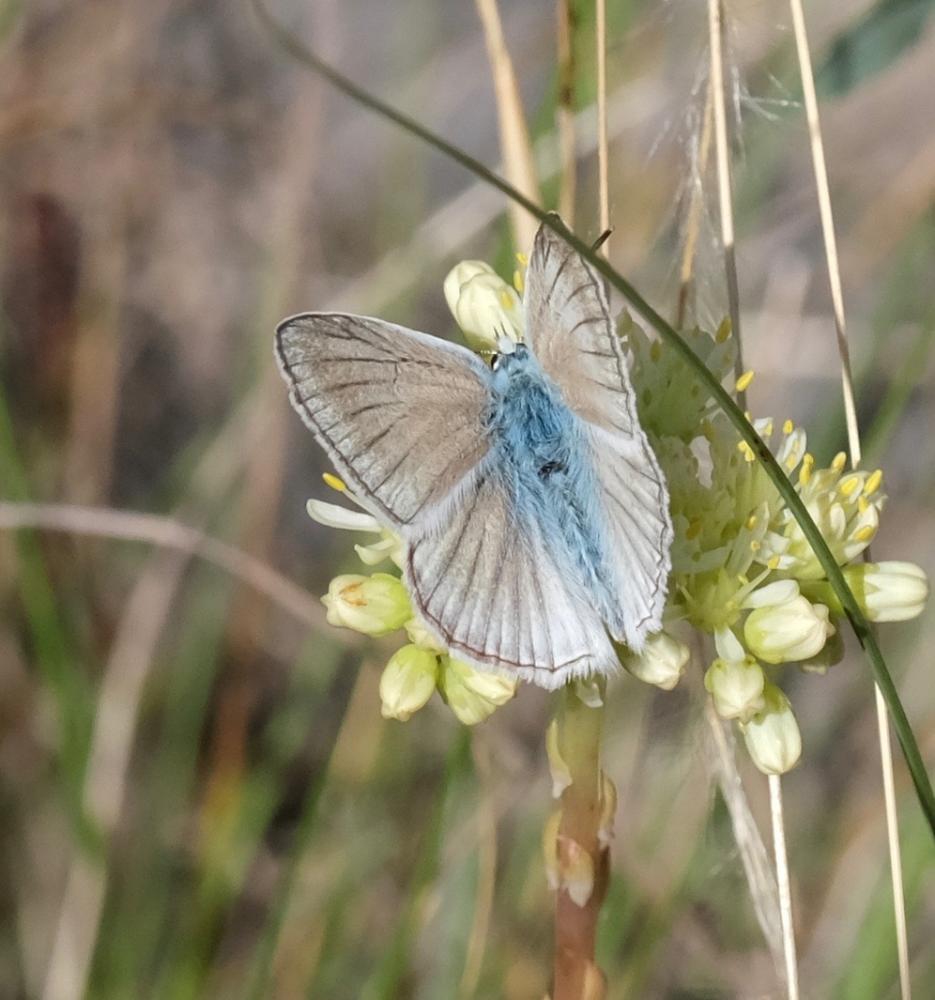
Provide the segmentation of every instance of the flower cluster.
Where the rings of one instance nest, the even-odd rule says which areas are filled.
[[[632,375],[641,420],[667,478],[675,534],[665,630],[651,637],[640,655],[624,655],[623,666],[636,677],[666,690],[676,686],[690,659],[689,646],[676,634],[685,624],[713,637],[716,656],[707,668],[703,681],[721,718],[737,720],[754,763],[765,773],[783,773],[795,765],[801,753],[800,733],[789,701],[778,685],[777,666],[790,663],[819,674],[841,659],[840,605],[796,519],[754,455],[682,360],[651,339],[624,313],[618,329],[630,350]],[[920,614],[929,592],[924,571],[909,562],[859,562],[876,531],[885,501],[882,472],[847,471],[843,452],[825,468],[817,468],[804,431],[788,420],[777,429],[772,419],[758,419],[753,424],[791,480],[824,537],[869,620],[877,622],[905,620]],[[377,637],[405,629],[410,641],[390,658],[379,685],[384,716],[405,720],[437,691],[462,723],[476,724],[513,696],[516,684],[501,677],[477,671],[447,654],[413,615],[405,586],[395,574],[379,573],[335,577],[324,600],[329,622]],[[511,286],[482,261],[462,261],[444,281],[445,298],[469,345],[480,353],[498,350],[504,337],[521,340],[524,328],[522,292],[524,257]],[[373,542],[354,547],[365,566],[402,561],[402,543],[368,514],[313,500],[308,512],[319,523],[374,535]],[[722,382],[734,368],[735,344],[727,321],[713,335],[696,328],[686,333],[693,350]],[[327,483],[355,500],[340,479],[326,475]],[[748,387],[752,373],[737,380],[738,391]]]
[[[753,761],[765,773],[780,774],[794,766],[801,753],[801,738],[790,703],[779,687],[776,666],[791,663],[820,674],[841,659],[840,605],[797,521],[752,451],[683,364],[624,316],[621,331],[629,344],[640,416],[667,477],[675,535],[667,628],[682,620],[713,637],[717,656],[705,671],[705,685],[721,718],[738,720]],[[921,613],[929,588],[922,569],[903,562],[857,563],[876,534],[885,499],[882,472],[846,471],[847,457],[840,452],[826,468],[817,468],[804,431],[788,420],[778,429],[769,418],[752,421],[790,479],[823,535],[869,620],[878,622],[904,620]],[[689,656],[687,648],[665,631],[638,657],[631,657],[626,665],[638,677],[667,688],[674,685]],[[697,329],[686,334],[693,349],[722,382],[733,369],[735,350],[728,323],[712,335]],[[749,373],[737,382],[744,389],[752,377]]]

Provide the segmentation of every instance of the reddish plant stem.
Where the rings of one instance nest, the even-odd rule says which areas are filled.
[[[564,690],[559,725],[559,749],[572,781],[562,792],[557,854],[560,887],[556,895],[555,922],[555,964],[552,1000],[600,1000],[605,994],[605,980],[595,961],[597,924],[609,877],[609,851],[601,836],[603,807],[600,753],[603,706],[591,707],[581,700],[573,684]]]

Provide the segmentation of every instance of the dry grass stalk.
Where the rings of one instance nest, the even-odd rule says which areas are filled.
[[[610,230],[610,221],[608,161],[609,157],[608,136],[606,53],[606,0],[596,0],[596,49],[597,87],[599,203],[599,228],[602,235]],[[609,238],[604,241],[602,252],[609,257]]]
[[[85,994],[108,884],[106,845],[115,828],[123,806],[139,706],[154,654],[191,554],[162,551],[138,579],[129,598],[105,670],[93,731],[82,804],[89,818],[104,837],[104,853],[97,857],[77,848],[70,864],[42,995],[43,1000],[79,1000]]]
[[[789,0],[803,92],[832,304],[841,375],[843,401],[851,462],[855,468],[861,462],[861,445],[846,325],[842,283],[816,90],[803,9],[801,0]],[[875,702],[884,794],[901,996],[902,1000],[910,1000],[911,994],[908,952],[908,942],[898,819],[895,796],[893,762],[888,713],[880,688],[875,685]],[[864,558],[871,558],[868,548]]]
[[[685,226],[685,235],[680,266],[680,283],[675,322],[676,329],[682,329],[687,319],[688,308],[694,284],[694,267],[701,224],[704,195],[704,181],[710,152],[713,118],[713,81],[709,78],[706,94],[701,127],[692,169],[689,204]]]
[[[498,113],[501,146],[507,180],[531,201],[540,203],[540,193],[536,167],[519,89],[513,65],[505,40],[496,0],[475,0],[483,28],[492,74]],[[524,251],[531,248],[538,221],[514,202],[510,202],[509,211],[516,246]]]
[[[705,699],[705,717],[712,739],[712,762],[730,819],[733,834],[750,892],[755,914],[778,972],[783,969],[785,959],[782,944],[782,929],[777,882],[771,866],[767,850],[750,807],[736,763],[732,730],[719,717],[710,698]]]
[[[324,614],[319,601],[305,590],[262,561],[239,549],[169,517],[110,509],[51,504],[11,503],[0,502],[0,529],[34,528],[110,539],[142,542],[192,554],[213,564],[264,595],[301,623],[311,628],[324,627]]]
[[[791,889],[786,849],[781,784],[781,777],[772,773],[768,778],[775,864],[778,886],[788,1000],[799,1000],[798,970],[791,897]]]
[[[734,225],[732,199],[732,183],[723,64],[722,36],[723,28],[723,12],[720,0],[708,0],[708,16],[710,63],[710,75],[713,103],[720,226],[730,318],[737,348],[735,370],[738,378],[744,371],[740,322],[739,293],[736,266]],[[740,403],[744,404],[744,393],[739,393]]]
[[[557,0],[556,10],[557,20],[558,89],[556,116],[560,162],[560,186],[558,200],[559,213],[570,228],[574,228],[575,203],[577,186],[577,164],[574,101],[574,88],[576,68],[574,44],[576,29],[576,13],[570,0]]]

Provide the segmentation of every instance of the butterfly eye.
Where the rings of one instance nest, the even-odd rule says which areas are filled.
[[[501,361],[501,355],[498,353],[492,353],[490,361],[491,369],[495,371],[499,368]]]

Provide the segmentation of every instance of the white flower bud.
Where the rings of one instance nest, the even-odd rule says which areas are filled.
[[[921,614],[929,594],[929,585],[925,572],[916,564],[898,561],[885,561],[847,567],[844,572],[849,585],[868,619],[874,622],[891,622],[909,620]]]
[[[435,654],[414,645],[406,645],[397,651],[388,662],[381,676],[379,689],[382,706],[381,710],[383,717],[406,721],[427,703],[436,688],[438,673],[438,660]]]
[[[766,774],[780,775],[792,769],[799,760],[801,753],[801,739],[800,732],[789,702],[785,695],[774,685],[767,683],[764,693],[764,708],[742,727],[746,745],[751,757],[759,770]]]
[[[421,648],[440,655],[446,652],[445,648],[433,637],[420,618],[414,617],[405,623],[406,632],[411,642]]]
[[[744,722],[763,708],[763,692],[766,680],[762,669],[753,657],[748,656],[741,660],[716,659],[705,673],[704,682],[706,688],[711,695],[718,715],[725,719],[739,719]]]
[[[471,348],[477,351],[498,351],[501,337],[505,336],[514,341],[521,340],[524,325],[521,301],[515,289],[507,283],[486,263],[478,261],[464,261],[455,266],[449,273],[444,282],[444,293],[450,309]]]
[[[645,682],[659,687],[664,690],[670,690],[676,686],[690,657],[690,651],[687,645],[663,630],[650,636],[639,654],[630,653],[623,658],[623,665],[632,675]]]
[[[836,628],[835,633],[829,637],[825,644],[818,654],[803,661],[799,662],[798,666],[804,671],[823,675],[831,667],[839,663],[843,658],[845,650],[843,638],[840,629]]]
[[[358,575],[343,575],[335,578],[330,582],[328,594],[321,598],[327,610],[327,620],[329,624],[353,629],[371,636],[381,636],[401,628],[412,615],[409,599],[405,586],[397,578],[385,573],[377,573],[369,577]]]
[[[486,719],[498,707],[510,700],[516,692],[516,682],[494,674],[478,671],[467,664],[448,656],[442,656],[438,689],[454,714],[464,725],[474,725]]]
[[[752,611],[744,623],[744,636],[747,646],[759,659],[772,664],[805,660],[816,655],[823,647],[828,637],[834,633],[834,626],[830,623],[828,607],[820,604],[811,604],[804,596],[798,595],[779,604],[759,607]]]

